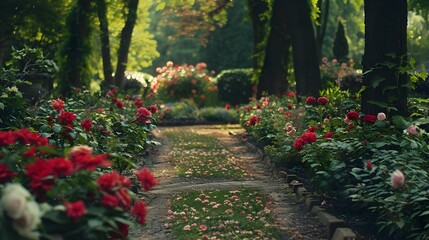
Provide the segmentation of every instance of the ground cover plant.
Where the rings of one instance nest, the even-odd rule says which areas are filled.
[[[165,134],[175,142],[175,146],[169,156],[175,162],[178,175],[184,177],[212,177],[221,178],[240,179],[246,176],[246,171],[237,160],[233,153],[225,149],[221,142],[213,137],[194,133],[184,133],[179,130],[168,132]]]
[[[262,194],[257,191],[251,189],[241,188],[242,189],[226,190],[198,191],[178,194],[174,195],[170,202],[170,209],[168,213],[168,218],[172,224],[173,233],[177,239],[278,239],[279,236],[273,222],[273,217],[270,208],[271,201]]]

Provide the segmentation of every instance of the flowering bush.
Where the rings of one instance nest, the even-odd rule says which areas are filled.
[[[375,216],[382,236],[389,235],[389,239],[428,239],[428,198],[426,193],[429,189],[429,167],[427,163],[429,148],[429,136],[424,129],[427,124],[427,119],[418,114],[419,119],[407,121],[401,117],[380,113],[376,115],[363,114],[358,111],[358,105],[351,100],[344,101],[348,95],[336,88],[323,91],[323,97],[308,97],[303,105],[295,104],[291,107],[282,99],[264,98],[250,106],[246,106],[242,115],[242,124],[250,122],[250,116],[258,116],[260,120],[246,127],[245,140],[249,136],[264,146],[265,153],[270,154],[278,167],[286,167],[288,172],[295,173],[309,177],[314,191],[327,200],[338,199],[356,207],[361,212],[363,208],[371,211],[368,215]],[[285,118],[285,111],[289,117]]]
[[[131,223],[128,219],[130,215],[135,215],[139,223],[143,223],[146,212],[144,203],[136,199],[132,201],[133,195],[130,189],[132,182],[128,177],[120,175],[115,171],[107,173],[108,167],[112,165],[106,154],[94,154],[92,148],[85,146],[77,146],[72,148],[64,155],[48,143],[48,139],[26,129],[0,132],[0,227],[2,239],[11,239],[17,236],[27,239],[52,238],[70,239],[85,238],[107,239],[109,236],[124,239],[128,234],[128,227]],[[157,183],[147,168],[134,172],[142,187],[146,190],[150,189]]]
[[[321,76],[323,82],[328,86],[332,87],[336,84],[343,90],[347,90],[354,94],[360,90],[362,83],[362,76],[361,71],[354,69],[354,60],[350,59],[348,62],[344,62],[340,63],[337,59],[332,59],[330,62],[328,58],[324,57],[320,66]]]
[[[174,63],[170,61],[165,66],[157,68],[157,82],[154,86],[154,91],[158,93],[159,98],[167,102],[181,101],[188,100],[196,103],[196,105],[200,107],[202,106],[213,105],[216,103],[217,95],[217,86],[213,83],[213,78],[207,69],[207,65],[204,63],[199,63],[195,66],[185,64],[180,66],[172,64]]]

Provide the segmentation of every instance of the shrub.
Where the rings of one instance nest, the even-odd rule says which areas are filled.
[[[172,64],[174,63],[170,61],[165,66],[157,69],[158,74],[156,78],[157,82],[152,86],[154,92],[157,92],[160,99],[166,102],[170,102],[187,100],[193,102],[195,102],[198,107],[214,105],[216,104],[216,97],[217,87],[214,85],[212,75],[208,72],[206,63],[199,63],[195,66],[185,64],[180,66]]]
[[[228,110],[224,108],[218,107],[209,107],[205,108],[202,108],[198,110],[197,114],[198,118],[208,121],[220,122],[225,123],[238,123],[239,119],[238,112],[234,109],[230,109]]]
[[[249,98],[253,95],[252,88],[253,84],[251,80],[253,75],[252,69],[232,69],[223,71],[216,77],[217,81],[218,93],[219,99],[233,105],[247,103],[249,102]]]

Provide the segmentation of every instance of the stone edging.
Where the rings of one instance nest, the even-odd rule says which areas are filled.
[[[257,156],[264,165],[269,168],[274,175],[278,177],[283,179],[288,184],[290,189],[300,198],[304,198],[308,211],[318,216],[320,223],[326,228],[327,232],[327,238],[331,240],[356,240],[357,236],[352,229],[348,228],[344,220],[338,218],[334,215],[328,212],[325,208],[321,207],[318,200],[310,196],[310,194],[307,190],[302,183],[297,180],[297,176],[294,174],[289,174],[284,171],[279,171],[274,168],[271,159],[271,157],[265,154],[258,148],[252,144],[242,139],[241,135],[237,135],[236,133],[230,131],[229,134],[237,138],[248,147],[247,148],[255,152]]]

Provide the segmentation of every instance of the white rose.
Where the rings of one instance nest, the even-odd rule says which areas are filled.
[[[20,218],[14,220],[13,222],[13,226],[16,231],[22,236],[32,239],[39,239],[40,235],[36,230],[38,226],[41,222],[41,213],[39,207],[37,203],[33,201],[31,201],[26,204],[25,210]]]
[[[19,184],[8,184],[3,190],[2,194],[1,205],[4,210],[12,219],[16,219],[20,217],[25,209],[25,207],[27,203],[27,199],[31,198],[31,196],[29,192]]]

